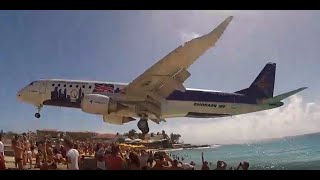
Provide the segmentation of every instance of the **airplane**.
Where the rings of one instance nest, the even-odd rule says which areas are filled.
[[[211,118],[232,116],[266,110],[280,107],[284,104],[282,100],[307,88],[304,87],[273,97],[276,67],[276,63],[267,63],[261,72],[249,87],[232,93],[198,89],[184,88],[183,82],[191,76],[187,69],[203,54],[210,48],[213,47],[222,35],[233,18],[231,15],[209,33],[191,40],[178,47],[159,61],[130,83],[122,83],[91,81],[72,80],[60,79],[42,79],[32,82],[18,92],[17,95],[18,100],[36,106],[38,111],[35,115],[36,118],[40,118],[40,112],[43,106],[53,106],[75,108],[81,109],[83,112],[101,116],[104,122],[111,124],[115,124],[122,125],[140,118],[137,125],[143,134],[147,134],[149,131],[148,119],[158,124],[161,122],[166,122],[166,118],[186,117],[195,118]]]

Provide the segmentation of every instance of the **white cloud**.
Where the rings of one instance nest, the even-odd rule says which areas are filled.
[[[285,106],[280,108],[261,112],[237,116],[230,118],[222,118],[202,120],[196,119],[182,120],[174,126],[169,127],[165,127],[166,131],[171,132],[180,133],[182,136],[185,142],[197,144],[221,144],[240,143],[244,143],[272,138],[279,138],[287,136],[291,136],[317,132],[320,132],[320,105],[315,103],[303,103],[303,99],[298,96],[292,96]]]
[[[179,35],[181,42],[184,43],[195,38],[199,37],[200,35],[200,34],[193,32],[188,32],[190,33],[184,32],[180,32]]]

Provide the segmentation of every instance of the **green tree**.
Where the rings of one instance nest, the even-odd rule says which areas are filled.
[[[170,135],[170,139],[171,143],[177,143],[179,140],[181,136],[182,135],[178,134],[171,133]]]
[[[170,135],[170,139],[171,143],[174,143],[174,139],[173,141],[174,137],[173,138],[174,134],[172,132]]]
[[[126,142],[125,141],[125,139],[121,138],[117,139],[117,142],[122,143]]]
[[[138,135],[138,138],[144,140],[145,139],[145,135],[144,135],[141,133],[136,134]]]

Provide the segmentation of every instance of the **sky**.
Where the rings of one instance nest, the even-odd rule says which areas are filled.
[[[233,143],[242,143],[267,138],[272,138],[316,132],[320,132],[319,78],[320,36],[319,11],[235,11],[231,10],[219,11],[197,11],[192,11],[0,11],[0,81],[2,85],[0,89],[0,129],[22,132],[29,130],[44,129],[52,129],[78,131],[94,131],[104,133],[127,132],[131,129],[138,129],[134,121],[122,126],[103,123],[102,117],[85,113],[78,109],[54,107],[44,107],[41,112],[41,118],[37,119],[33,116],[37,109],[31,105],[19,102],[16,98],[17,91],[36,79],[55,78],[120,82],[130,82],[171,51],[186,41],[209,32],[230,15],[235,17],[217,44],[199,59],[188,71],[193,75],[183,84],[187,87],[233,92],[248,87],[268,61],[277,63],[277,68],[274,95],[280,94],[306,85],[308,89],[284,101],[285,105],[278,109],[226,118],[205,119],[183,118],[172,118],[161,124],[149,123],[151,132],[158,132],[164,130],[168,133],[180,133],[184,141],[195,144],[206,143],[214,144]]]

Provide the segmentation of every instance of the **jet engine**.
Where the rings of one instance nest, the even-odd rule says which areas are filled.
[[[119,103],[113,100],[109,97],[104,95],[96,94],[86,94],[83,98],[81,102],[81,108],[83,112],[94,114],[103,115],[109,114],[113,112],[115,112],[121,108]]]

